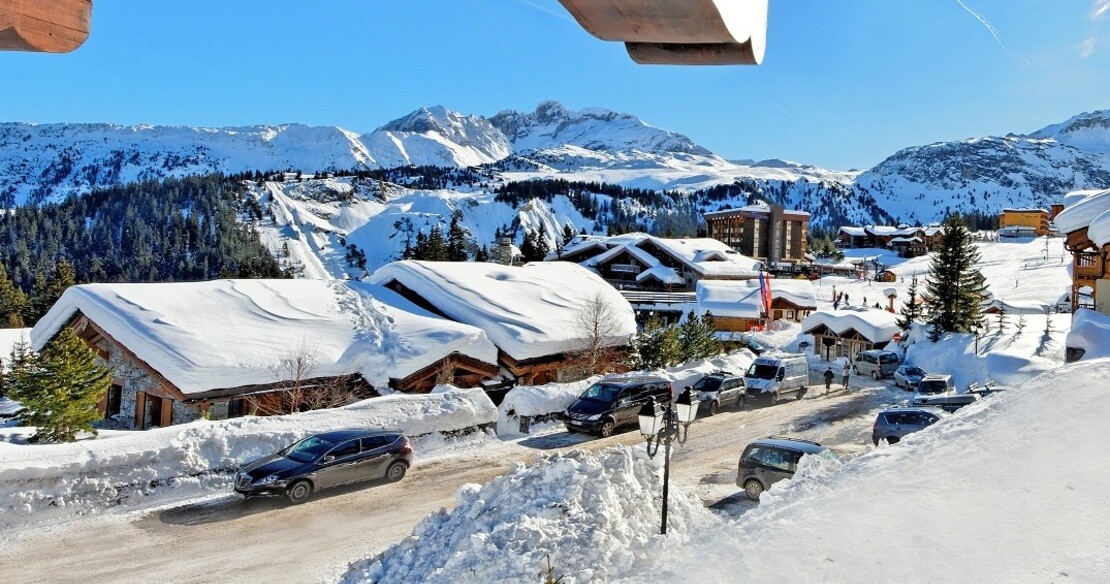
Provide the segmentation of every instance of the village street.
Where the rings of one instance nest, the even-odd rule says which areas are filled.
[[[517,462],[530,462],[537,455],[578,449],[599,450],[609,446],[639,444],[643,440],[635,429],[605,440],[558,431],[511,441],[488,440],[429,460],[419,461],[401,483],[369,487],[364,485],[323,493],[301,506],[291,506],[280,500],[243,501],[233,496],[210,498],[161,510],[77,520],[68,525],[10,534],[0,551],[5,581],[54,583],[127,582],[200,582],[317,581],[342,573],[349,562],[376,553],[409,535],[416,524],[430,513],[454,507],[455,492],[464,483],[485,483]],[[683,488],[695,488],[706,505],[735,516],[752,506],[734,484],[737,460],[744,445],[757,438],[782,434],[814,440],[833,447],[843,458],[870,448],[870,430],[876,408],[905,400],[908,394],[863,379],[853,378],[870,389],[818,396],[823,389],[812,385],[805,400],[723,413],[698,420],[691,428],[688,442],[674,451],[672,481]]]

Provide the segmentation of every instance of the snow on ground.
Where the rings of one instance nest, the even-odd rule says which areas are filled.
[[[1084,353],[1081,359],[1088,360],[1110,357],[1110,317],[1089,309],[1078,309],[1074,315],[1074,319],[1066,340],[1067,347],[1083,349]]]
[[[28,514],[71,506],[76,513],[95,512],[114,505],[146,505],[206,492],[227,491],[230,486],[230,473],[243,463],[274,452],[311,433],[348,428],[383,427],[398,429],[411,436],[465,431],[496,422],[497,410],[481,389],[461,389],[422,395],[393,395],[366,400],[341,408],[270,417],[246,417],[216,421],[200,421],[147,431],[103,433],[99,439],[60,444],[29,446],[0,442],[0,523],[15,523]],[[445,446],[437,437],[416,446]],[[424,452],[418,450],[417,463]],[[3,429],[7,432],[25,429]]]
[[[1110,505],[1103,494],[1110,474],[1101,462],[1105,457],[1103,421],[1110,415],[1110,360],[1068,366],[1040,377],[1024,388],[991,396],[926,430],[911,435],[896,446],[876,449],[837,468],[803,466],[792,482],[736,522],[719,524],[685,545],[666,549],[658,564],[620,581],[668,580],[688,582],[737,581],[768,582],[868,582],[895,579],[912,582],[1102,582],[1110,580]]]
[[[1110,506],[1103,495],[1110,473],[1100,462],[1105,458],[1102,422],[1110,413],[1110,359],[1068,366],[1043,374],[1026,386],[990,396],[891,447],[873,448],[841,464],[804,459],[795,478],[770,488],[759,505],[734,520],[704,511],[686,488],[672,486],[669,536],[657,537],[659,462],[643,460],[642,447],[590,455],[580,453],[542,458],[532,467],[519,466],[483,487],[468,485],[459,490],[457,509],[430,515],[408,538],[379,555],[352,564],[343,582],[507,582],[539,580],[548,554],[563,581],[800,582],[868,582],[896,578],[908,582],[1100,582],[1110,578]]]
[[[649,459],[642,447],[618,447],[593,455],[581,451],[543,457],[529,467],[519,463],[508,473],[482,486],[471,484],[459,488],[456,509],[431,515],[415,528],[412,535],[378,556],[353,564],[341,580],[345,583],[370,582],[482,583],[542,581],[548,557],[564,584],[603,581],[646,570],[666,547],[676,545],[715,522],[712,516],[689,491],[673,491],[669,500],[669,529],[676,535],[666,538],[658,535],[661,506],[661,459]]]

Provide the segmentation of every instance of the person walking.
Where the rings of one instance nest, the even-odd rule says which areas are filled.
[[[849,362],[845,362],[842,371],[842,384],[843,388],[847,390],[849,387],[849,379],[851,371],[851,366]]]
[[[832,383],[836,375],[830,365],[826,370],[823,375],[824,380],[826,389],[826,395],[830,391]]]

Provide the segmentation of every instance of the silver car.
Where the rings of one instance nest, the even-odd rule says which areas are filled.
[[[921,368],[905,365],[900,365],[893,375],[893,382],[895,386],[908,390],[915,390],[921,380],[926,374]]]
[[[949,413],[940,408],[928,407],[897,407],[884,410],[878,414],[873,429],[873,441],[876,446],[884,439],[890,444],[897,443],[901,438],[908,434],[919,431],[950,415]]]

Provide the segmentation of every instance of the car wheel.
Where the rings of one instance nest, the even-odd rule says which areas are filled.
[[[602,438],[607,438],[612,436],[614,432],[615,428],[615,423],[611,420],[606,420],[602,425],[599,433]]]
[[[802,387],[799,391],[796,399],[799,400],[803,399],[806,393],[808,388],[806,387]]]
[[[757,480],[751,479],[744,484],[744,489],[746,497],[750,500],[754,501],[758,501],[764,489],[761,483]]]
[[[890,436],[886,438],[888,444],[894,444],[899,442],[899,438],[894,436]]]
[[[719,410],[719,405],[717,401],[711,401],[709,407],[709,415],[712,416],[717,414]]]
[[[872,371],[871,375],[874,380],[878,380],[879,378],[878,372],[876,371]]]
[[[779,399],[779,395],[777,391],[771,394],[770,401],[770,405],[775,405],[778,403]]]
[[[390,482],[399,482],[406,474],[408,465],[403,462],[398,461],[391,464],[388,468],[386,474],[386,479]]]
[[[311,483],[305,480],[299,480],[290,485],[286,490],[286,497],[292,504],[300,504],[308,500],[314,490]]]

